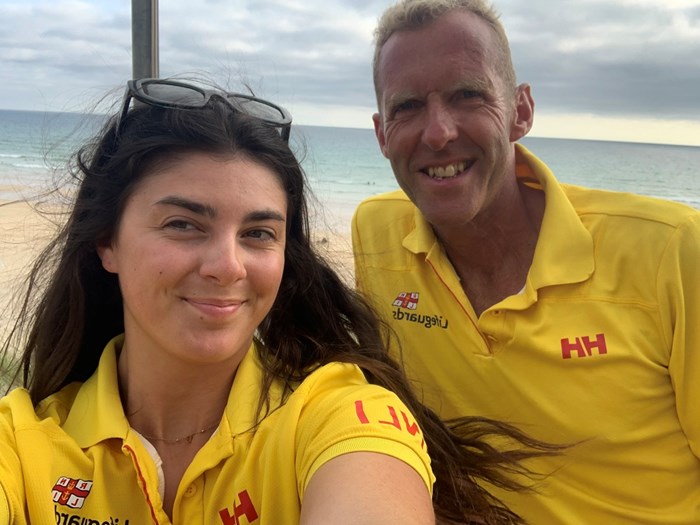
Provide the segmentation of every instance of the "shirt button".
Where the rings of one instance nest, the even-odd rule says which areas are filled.
[[[194,496],[197,492],[197,487],[193,484],[186,489],[184,493],[184,497],[189,498]]]

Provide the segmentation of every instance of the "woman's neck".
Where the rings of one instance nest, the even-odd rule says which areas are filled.
[[[218,425],[226,406],[238,363],[233,364],[225,363],[195,365],[177,362],[169,363],[162,359],[144,359],[142,355],[129,352],[127,348],[123,348],[118,359],[118,368],[120,392],[125,414],[131,426],[151,441],[171,442],[175,443],[200,433],[204,433]]]

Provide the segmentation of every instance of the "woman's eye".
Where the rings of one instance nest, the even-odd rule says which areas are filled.
[[[266,230],[252,230],[247,232],[246,232],[245,236],[251,238],[259,240],[273,240],[275,237],[273,233]]]
[[[184,220],[172,220],[165,224],[166,228],[172,229],[180,231],[188,231],[193,229],[196,227],[188,221]]]

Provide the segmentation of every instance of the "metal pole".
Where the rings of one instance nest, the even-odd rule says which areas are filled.
[[[155,78],[159,76],[158,31],[158,0],[132,0],[132,49],[133,79],[150,77]]]

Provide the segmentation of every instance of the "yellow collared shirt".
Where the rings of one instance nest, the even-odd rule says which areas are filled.
[[[499,497],[533,525],[661,525],[700,524],[700,211],[678,204],[633,195],[560,185],[546,166],[522,146],[517,146],[517,175],[528,184],[545,192],[546,207],[538,243],[524,289],[476,316],[445,253],[429,225],[404,193],[399,191],[366,199],[356,211],[352,229],[357,282],[400,335],[405,366],[428,404],[445,418],[479,414],[510,422],[538,438],[555,443],[580,443],[559,457],[531,461],[532,469],[551,476],[539,483],[539,493],[498,493]]]
[[[174,504],[172,524],[272,525],[297,523],[305,490],[313,473],[328,460],[348,452],[367,451],[383,453],[400,459],[413,467],[431,490],[433,479],[423,437],[411,414],[392,392],[367,383],[361,371],[354,365],[335,363],[324,366],[310,374],[282,405],[265,417],[253,432],[262,374],[253,345],[238,369],[221,424],[194,459],[182,478]],[[26,391],[18,388],[0,401],[0,524],[25,525],[134,525],[171,523],[160,504],[158,468],[138,435],[130,428],[120,402],[117,380],[116,355],[120,341],[118,337],[105,348],[97,371],[86,383],[69,385],[34,408]],[[280,385],[274,385],[271,400],[279,404]]]

